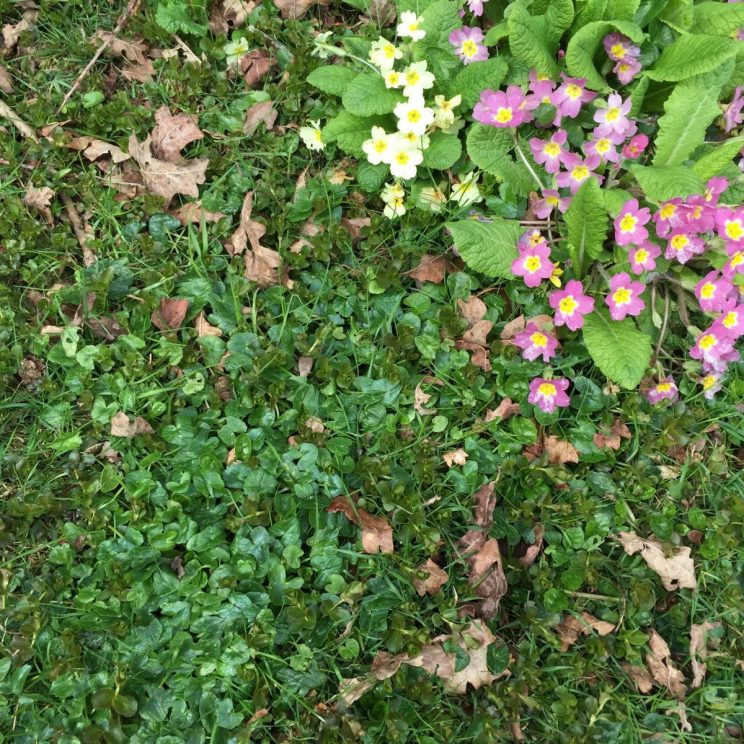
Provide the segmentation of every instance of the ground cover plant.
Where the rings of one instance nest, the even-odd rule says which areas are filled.
[[[0,67],[0,221],[2,426],[0,541],[0,735],[3,741],[118,742],[723,742],[742,739],[742,483],[744,382],[738,357],[744,328],[744,179],[740,165],[744,143],[744,4],[649,1],[355,0],[324,5],[303,0],[157,0],[123,3],[0,0],[3,22]]]

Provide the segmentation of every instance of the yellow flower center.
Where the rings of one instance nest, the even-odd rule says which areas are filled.
[[[513,111],[511,107],[499,107],[494,117],[495,121],[503,124],[507,123],[511,121],[513,117]]]
[[[578,86],[574,84],[569,84],[566,88],[566,95],[570,98],[574,100],[581,97],[582,93],[582,89]]]
[[[545,199],[546,203],[552,206],[557,206],[559,203],[559,198],[554,196],[546,196]]]
[[[693,213],[693,219],[697,219],[701,216],[703,208],[701,205],[698,205],[694,208]]]
[[[616,305],[620,305],[629,304],[632,298],[632,293],[630,289],[623,287],[616,290],[613,294],[613,300]]]
[[[648,260],[649,254],[647,250],[643,249],[638,249],[635,254],[635,263],[642,265]]]
[[[548,95],[542,97],[541,103],[546,104],[552,104],[550,96],[546,96]]]
[[[625,214],[622,218],[620,222],[620,227],[621,231],[625,233],[632,232],[635,228],[637,223],[637,219],[634,215],[630,214]]]
[[[708,390],[716,384],[717,378],[713,375],[708,375],[701,379],[702,385],[704,390]]]
[[[668,382],[662,382],[664,383],[659,383],[656,387],[657,392],[662,393],[669,393],[672,389],[672,384]]]
[[[730,261],[730,266],[733,268],[737,267],[743,263],[744,263],[744,252],[738,251],[732,255]]]
[[[734,311],[731,311],[726,314],[721,323],[728,329],[732,328],[738,324],[738,313]]]
[[[400,78],[400,74],[395,71],[388,73],[387,78],[387,82],[393,86],[398,85]]]
[[[685,234],[679,234],[672,237],[671,241],[671,245],[674,250],[679,251],[685,248],[689,244],[689,240]]]
[[[619,71],[624,73],[629,71],[631,66],[627,63],[620,63],[619,66]]]
[[[373,146],[375,151],[380,154],[384,152],[387,149],[388,145],[386,140],[376,140]]]
[[[620,43],[615,43],[611,48],[611,53],[615,58],[621,59],[625,56],[626,52],[624,45]]]
[[[717,345],[717,341],[716,337],[712,334],[705,334],[700,338],[699,343],[699,347],[704,350],[710,349]]]
[[[660,212],[660,217],[665,220],[669,219],[675,215],[677,210],[677,205],[671,203],[667,203],[661,207]]]
[[[551,157],[555,157],[561,154],[561,149],[559,144],[551,141],[546,144],[544,148],[544,152]]]
[[[407,85],[411,85],[412,86],[417,84],[421,80],[419,73],[415,71],[407,72],[405,77]]]
[[[541,266],[541,260],[539,256],[530,256],[525,259],[524,264],[525,269],[531,273],[533,273],[539,270]]]
[[[530,233],[529,242],[530,247],[534,247],[543,242],[543,237],[538,231],[534,231],[531,235]]]
[[[403,151],[397,153],[395,157],[397,163],[401,165],[405,165],[410,161],[410,156],[407,152]]]
[[[616,107],[612,107],[607,110],[606,117],[606,121],[610,122],[614,122],[619,118],[620,114],[620,110]]]
[[[478,50],[477,44],[472,40],[468,40],[464,41],[461,47],[461,53],[465,56],[469,58],[474,56],[477,54]]]
[[[569,295],[560,300],[559,305],[559,309],[561,313],[568,316],[572,315],[578,306],[579,303],[576,301],[572,295]]]
[[[418,123],[421,119],[421,111],[417,109],[413,109],[408,111],[407,116],[408,121],[412,123]]]
[[[529,337],[533,345],[540,348],[544,348],[547,344],[547,336],[540,332],[535,332]]]
[[[411,23],[408,26],[408,31],[410,32],[414,32],[418,30],[419,26],[418,21]]]
[[[589,175],[589,170],[587,166],[581,165],[573,168],[571,173],[571,177],[576,181],[582,181],[586,179]]]
[[[322,133],[321,131],[316,129],[317,130],[313,130],[313,137],[316,142],[322,142]]]
[[[395,46],[391,44],[387,44],[383,49],[384,56],[389,59],[393,59],[395,56],[395,50],[396,52]]]
[[[733,240],[740,240],[744,234],[744,228],[740,219],[735,220],[725,222],[725,233],[727,237]]]
[[[597,140],[595,147],[596,151],[602,154],[606,153],[610,150],[611,144],[610,140],[605,138]]]
[[[538,394],[544,397],[552,397],[557,394],[557,390],[554,384],[548,382],[544,382],[539,385],[538,390]]]
[[[715,294],[716,290],[716,286],[711,282],[707,282],[701,287],[700,294],[703,299],[708,299],[712,298]]]

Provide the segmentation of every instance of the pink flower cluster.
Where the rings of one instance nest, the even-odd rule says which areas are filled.
[[[639,60],[640,48],[634,45],[629,38],[617,32],[613,32],[606,36],[603,41],[606,52],[609,58],[616,63],[612,70],[623,85],[629,84],[641,70],[642,66]]]

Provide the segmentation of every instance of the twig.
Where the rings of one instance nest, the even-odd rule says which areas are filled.
[[[62,192],[58,195],[63,204],[74,233],[83,251],[83,262],[86,267],[93,265],[97,259],[89,244],[89,236],[86,232],[75,206],[71,198],[67,193]]]
[[[35,142],[39,141],[32,127],[22,120],[8,105],[1,101],[0,102],[0,117],[6,118],[16,127],[23,136]]]
[[[65,96],[56,113],[60,114],[71,98],[79,88],[85,78],[103,53],[123,28],[131,15],[137,10],[141,0],[130,0],[127,6],[119,18],[113,32],[105,38],[88,64],[79,75],[72,87]]]

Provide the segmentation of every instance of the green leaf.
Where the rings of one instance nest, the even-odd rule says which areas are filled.
[[[340,149],[350,155],[357,157],[363,157],[362,143],[371,136],[371,127],[391,125],[389,120],[384,117],[361,117],[342,111],[335,117],[327,122],[322,131],[323,140],[327,143],[337,142]]]
[[[588,262],[587,258],[596,259],[603,247],[609,226],[609,221],[602,192],[597,182],[593,177],[585,181],[574,196],[564,218],[567,229],[567,236],[569,244],[569,252],[579,275],[582,276]]]
[[[622,189],[602,189],[601,191],[605,208],[611,217],[615,218],[621,212],[622,208],[626,202],[633,198],[630,193]]]
[[[704,182],[711,178],[720,174],[730,165],[732,160],[744,147],[744,136],[741,136],[727,140],[715,146],[696,161],[692,167],[693,170]]]
[[[594,56],[600,47],[605,36],[615,30],[627,36],[636,43],[640,44],[646,36],[638,26],[626,21],[597,21],[583,26],[569,41],[566,52],[566,66],[571,76],[587,78],[587,87],[596,90],[607,90],[609,86],[597,69],[594,63]]]
[[[609,0],[587,0],[580,8],[579,12],[577,13],[573,28],[572,37],[582,28],[589,24],[601,21],[605,19]]]
[[[209,30],[207,23],[198,23],[192,17],[189,11],[189,6],[185,3],[179,0],[159,0],[155,18],[157,24],[169,33],[174,34],[180,33],[204,36]]]
[[[613,0],[611,6],[611,16],[609,17],[605,14],[605,19],[610,20],[615,19],[623,21],[633,21],[638,10],[641,4],[640,0]]]
[[[468,154],[475,165],[488,173],[498,174],[498,163],[506,157],[513,145],[513,140],[508,130],[477,123],[471,126],[467,136],[466,146]]]
[[[737,3],[703,2],[694,6],[694,16],[693,31],[703,33],[728,37],[735,33],[739,28],[744,27],[744,5]]]
[[[426,7],[421,16],[421,28],[426,31],[426,36],[414,44],[414,57],[417,61],[426,60],[429,68],[440,82],[449,79],[459,64],[449,40],[449,36],[452,31],[461,27],[462,23],[458,13],[459,4],[450,0],[439,0]]]
[[[523,230],[518,222],[495,218],[492,222],[487,223],[471,220],[465,220],[446,223],[445,227],[450,230],[455,245],[461,257],[470,268],[491,277],[512,278],[511,265],[518,255],[517,244]]]
[[[701,194],[704,188],[701,179],[693,170],[679,165],[645,166],[636,164],[631,167],[631,171],[636,178],[647,198],[658,203],[676,197],[683,197],[695,194]]]
[[[630,114],[631,118],[637,118],[640,114],[644,99],[650,83],[650,79],[643,74],[634,85],[630,93],[632,104]]]
[[[693,0],[669,0],[664,8],[658,17],[675,30],[683,32],[689,30],[693,22]]]
[[[562,36],[571,25],[574,18],[574,11],[573,0],[551,0],[545,13],[546,33],[548,42],[552,48],[557,48]]]
[[[353,80],[357,77],[358,73],[350,67],[339,65],[328,65],[313,70],[307,77],[307,82],[322,91],[328,94],[338,96],[342,96]]]
[[[554,77],[558,76],[559,70],[555,57],[548,46],[548,41],[546,35],[544,19],[531,16],[528,10],[520,5],[516,4],[511,7],[510,14],[508,18],[509,40],[510,49],[514,57],[529,67],[535,69],[540,73]]]
[[[453,134],[446,134],[442,132],[436,132],[431,135],[429,147],[423,151],[423,166],[439,170],[443,170],[451,167],[459,158],[462,152],[462,146],[459,137]]]
[[[587,350],[597,366],[610,380],[627,389],[633,389],[639,384],[648,366],[652,351],[651,338],[637,329],[635,324],[630,318],[620,321],[613,321],[605,309],[597,309],[585,318],[583,329],[583,337]]]
[[[658,131],[655,142],[656,150],[653,165],[675,165],[681,163],[691,155],[704,141],[707,128],[720,113],[717,103],[718,89],[703,87],[697,84],[679,83],[664,104],[665,113],[658,121]]]
[[[508,37],[508,24],[506,21],[502,21],[489,29],[484,38],[484,44],[487,46],[495,46],[502,40]]]
[[[389,173],[389,167],[384,164],[373,165],[368,162],[364,161],[359,163],[357,170],[357,181],[361,189],[367,193],[373,193],[379,190],[385,181]]]
[[[738,43],[732,39],[723,39],[715,36],[703,35],[687,35],[679,37],[674,43],[664,49],[653,67],[647,72],[648,76],[657,81],[680,81],[697,75],[701,75],[712,71],[736,55],[738,48]]]
[[[345,90],[342,96],[342,102],[345,109],[353,115],[362,117],[385,114],[392,112],[396,105],[403,100],[403,96],[397,91],[386,88],[383,77],[371,72],[356,75]]]
[[[396,0],[395,4],[398,10],[399,14],[403,12],[410,11],[414,12],[419,15],[436,0]]]
[[[500,87],[507,72],[507,65],[504,59],[500,57],[494,57],[487,60],[470,64],[466,66],[455,75],[448,89],[448,94],[450,98],[458,94],[462,95],[462,101],[460,105],[460,110],[471,109],[479,99],[482,91],[490,88],[495,90]]]

